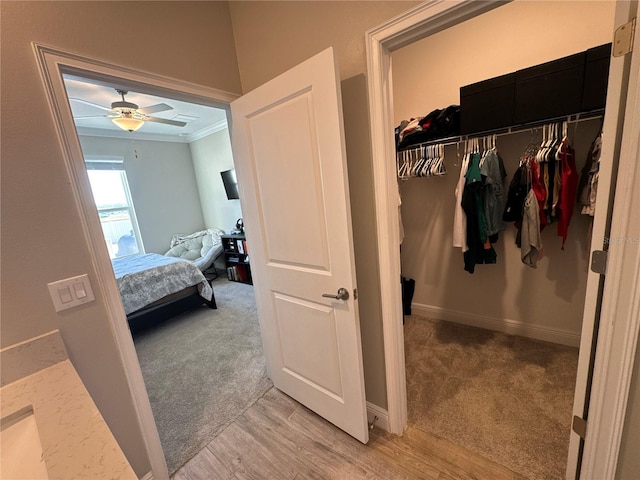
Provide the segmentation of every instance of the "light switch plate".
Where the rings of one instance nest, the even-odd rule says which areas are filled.
[[[64,310],[88,303],[95,299],[89,279],[87,274],[77,276],[53,282],[47,284],[56,312]],[[69,302],[69,295],[71,299]]]

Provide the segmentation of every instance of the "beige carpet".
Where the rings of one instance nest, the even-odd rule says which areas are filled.
[[[274,385],[267,376],[258,322],[253,287],[219,278],[212,283],[218,307],[217,311],[203,306],[181,313],[166,321],[151,326],[135,334],[135,345],[170,474],[174,472],[203,448],[221,431]]]
[[[564,479],[578,355],[578,349],[430,319],[414,315],[406,317],[405,342],[409,423],[413,426],[473,451],[533,480]]]

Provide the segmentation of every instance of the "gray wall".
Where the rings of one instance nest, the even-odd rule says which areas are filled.
[[[345,129],[357,278],[360,297],[359,303],[366,395],[368,401],[383,408],[387,407],[382,326],[376,243],[375,217],[366,84],[364,77],[366,66],[364,32],[418,4],[420,2],[386,1],[362,2],[357,1],[247,2],[230,2],[243,92],[249,91],[330,46],[334,48],[338,60],[343,91],[343,105],[345,117]]]
[[[240,201],[227,199],[220,172],[234,168],[228,128],[223,129],[189,144],[199,192],[205,227],[210,228],[218,228],[228,231],[235,227],[237,219],[242,217]]]
[[[381,319],[381,292],[378,274],[370,274],[378,271],[377,242],[375,209],[371,208],[375,201],[373,177],[373,166],[371,160],[371,143],[368,116],[368,104],[366,80],[365,75],[358,75],[341,82],[348,171],[356,270],[359,296],[358,305],[361,322],[361,331],[366,394],[367,400],[386,409],[386,387],[384,349],[384,342]]]
[[[124,165],[145,251],[164,254],[169,248],[171,238],[174,233],[191,233],[203,229],[205,225],[189,144],[181,143],[137,140],[133,143],[127,139],[81,136],[80,140],[85,157],[93,155],[115,155],[124,158]]]
[[[60,313],[54,311],[47,289],[47,282],[87,273],[93,283],[96,278],[53,120],[32,49],[34,41],[105,61],[236,93],[241,91],[228,5],[224,2],[153,2],[17,1],[0,3],[1,109],[1,235],[2,241],[1,264],[1,344],[3,348],[59,328],[74,366],[138,476],[146,475],[150,467],[133,408],[132,399],[115,341],[109,325],[104,299],[98,290],[94,303]]]

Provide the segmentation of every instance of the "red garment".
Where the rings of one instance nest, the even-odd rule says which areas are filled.
[[[547,196],[547,192],[545,187],[540,179],[537,161],[533,160],[530,163],[532,179],[532,188],[538,202],[539,209],[540,227],[541,232],[547,224],[548,220],[544,210]]]
[[[568,233],[568,228],[573,212],[579,178],[578,177],[575,161],[575,151],[564,139],[560,148],[561,168],[561,185],[558,204],[558,224],[557,235],[563,238],[561,250],[563,250]]]

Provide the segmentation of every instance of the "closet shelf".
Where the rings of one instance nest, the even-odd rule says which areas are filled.
[[[451,145],[463,142],[470,139],[476,138],[480,138],[494,135],[499,136],[520,132],[537,128],[544,125],[565,122],[571,124],[596,118],[601,118],[604,114],[605,109],[598,109],[592,111],[558,117],[527,123],[469,134],[442,138],[419,143],[407,147],[401,150],[397,151],[397,154],[407,151],[414,150],[431,145]]]

